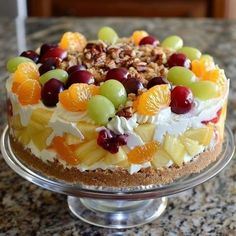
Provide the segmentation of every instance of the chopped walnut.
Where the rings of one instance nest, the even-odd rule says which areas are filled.
[[[166,77],[168,70],[165,66],[167,60],[173,51],[163,48],[159,46],[145,45],[139,46],[135,46],[130,38],[123,38],[115,45],[107,45],[101,41],[97,41],[89,42],[84,49],[83,52],[68,52],[68,57],[60,63],[59,67],[66,70],[70,66],[78,64],[82,64],[86,65],[89,71],[94,75],[95,79],[98,84],[105,80],[105,76],[108,70],[114,68],[124,67],[128,69],[129,73],[129,78],[134,78],[141,82],[145,86],[148,82],[151,79],[158,76],[162,76]]]
[[[133,108],[132,106],[127,106],[129,107],[125,107],[120,110],[116,113],[116,115],[124,117],[128,119],[132,117],[133,113],[134,113]]]

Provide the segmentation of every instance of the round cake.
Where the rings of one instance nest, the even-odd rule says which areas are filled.
[[[145,31],[136,31],[127,37],[120,37],[111,27],[102,27],[98,32],[98,39],[89,41],[80,32],[65,32],[57,44],[43,44],[36,50],[25,51],[7,62],[7,70],[11,73],[6,83],[7,93],[8,120],[10,132],[10,140],[12,148],[17,157],[27,165],[47,176],[57,178],[69,182],[98,186],[122,187],[169,183],[180,177],[201,171],[217,159],[222,149],[229,85],[229,81],[210,55],[202,54],[198,49],[184,45],[183,40],[174,34],[160,41]]]

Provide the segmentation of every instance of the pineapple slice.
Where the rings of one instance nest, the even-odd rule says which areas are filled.
[[[185,132],[183,136],[185,137],[199,142],[199,144],[201,144],[205,146],[209,145],[211,141],[213,135],[214,127],[210,125],[207,126],[202,128],[192,129],[190,129]]]
[[[92,124],[90,124],[83,122],[78,122],[77,125],[78,128],[87,140],[95,139],[97,137],[97,133],[95,129],[99,126],[97,126]]]
[[[88,166],[94,164],[104,157],[107,153],[108,152],[98,145],[96,139],[95,139],[88,142],[81,144],[75,151],[76,156],[80,159],[80,163]]]
[[[46,145],[46,141],[48,137],[52,132],[52,129],[48,127],[49,128],[44,128],[46,129],[41,130],[37,133],[32,136],[32,140],[36,147],[41,151],[46,148],[47,144]]]
[[[138,126],[133,130],[141,137],[141,138],[145,143],[148,142],[152,141],[153,139],[155,129],[155,125],[153,124],[142,124]]]
[[[184,157],[186,153],[184,145],[180,142],[179,138],[172,136],[171,137],[168,133],[165,137],[164,144],[164,149],[170,156],[175,163],[179,166],[181,166],[184,160]]]
[[[83,142],[85,140],[83,140],[76,136],[68,133],[64,133],[66,134],[64,135],[66,144],[69,145],[79,144]]]
[[[104,159],[105,163],[110,164],[108,165],[113,165],[123,161],[126,160],[127,160],[127,156],[125,151],[124,151],[122,147],[119,147],[119,151],[117,153],[113,154],[109,152],[108,151]]]
[[[196,141],[191,139],[190,139],[186,137],[181,137],[180,139],[181,141],[184,145],[186,150],[190,156],[195,156],[202,152],[204,149],[205,148]]]
[[[154,155],[152,160],[151,163],[155,168],[159,168],[166,167],[169,162],[172,161],[172,160],[169,154],[162,148],[160,148]]]

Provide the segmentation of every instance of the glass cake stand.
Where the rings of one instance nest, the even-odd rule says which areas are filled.
[[[39,186],[54,192],[62,193],[68,195],[67,200],[70,211],[77,217],[87,223],[101,227],[122,229],[141,225],[152,221],[160,216],[164,211],[167,205],[167,196],[182,192],[203,183],[218,174],[231,160],[235,149],[233,134],[227,125],[225,131],[225,137],[222,151],[218,159],[201,172],[197,174],[193,174],[177,180],[170,184],[164,185],[153,185],[134,187],[117,188],[109,187],[99,187],[68,183],[58,179],[49,178],[41,173],[28,167],[16,157],[11,148],[9,137],[9,128],[7,127],[4,129],[1,140],[1,150],[4,158],[7,163],[14,171],[27,180]]]

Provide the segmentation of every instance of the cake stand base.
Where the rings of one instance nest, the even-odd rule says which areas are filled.
[[[97,226],[107,228],[114,228],[118,229],[129,228],[142,225],[146,223],[150,222],[159,217],[164,211],[167,205],[167,197],[138,201],[114,200],[96,200],[85,198],[77,198],[69,195],[67,199],[69,208],[73,215],[85,222]]]

